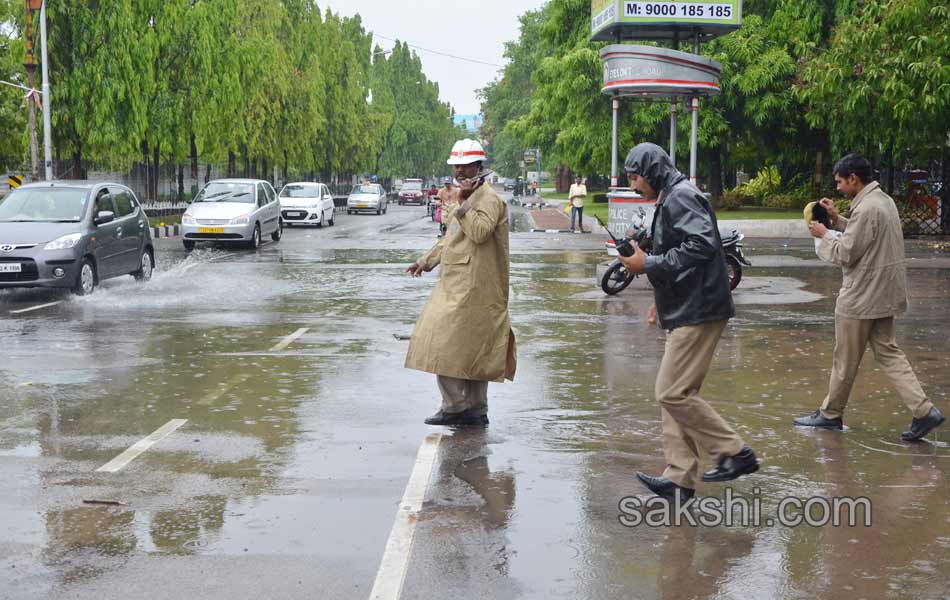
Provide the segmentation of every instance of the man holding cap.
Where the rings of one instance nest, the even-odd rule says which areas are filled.
[[[442,398],[441,410],[424,421],[431,425],[462,426],[488,425],[487,387],[489,381],[513,380],[515,372],[515,340],[508,311],[509,281],[509,217],[506,203],[480,178],[485,153],[478,141],[467,139],[455,143],[448,161],[460,186],[456,193],[460,204],[449,219],[447,233],[431,250],[406,270],[411,276],[418,277],[441,264],[441,275],[413,330],[405,367],[436,374]]]
[[[872,178],[872,167],[861,155],[849,154],[838,161],[833,170],[838,190],[851,200],[851,218],[847,219],[839,215],[831,199],[822,199],[819,205],[826,213],[831,230],[816,217],[813,209],[808,229],[819,242],[818,254],[843,268],[843,280],[835,310],[835,349],[828,392],[817,412],[794,419],[796,426],[843,429],[842,419],[857,372],[868,345],[872,348],[876,360],[913,416],[910,428],[900,435],[904,442],[918,441],[945,421],[945,417],[926,396],[906,356],[896,343],[894,318],[907,308],[904,238],[898,210],[894,202]]]
[[[655,144],[641,143],[631,150],[624,165],[632,187],[644,197],[657,202],[652,225],[653,254],[649,257],[635,244],[633,257],[620,257],[628,272],[636,274],[646,273],[654,288],[655,304],[648,312],[648,323],[657,322],[668,331],[665,350],[655,384],[655,394],[661,408],[664,450],[667,466],[661,477],[655,477],[639,472],[635,475],[646,487],[659,496],[678,502],[692,499],[702,458],[711,457],[718,465],[701,476],[704,482],[724,482],[755,472],[759,467],[755,454],[717,412],[699,394],[720,338],[729,319],[735,315],[717,221],[706,197],[678,171],[665,151]]]

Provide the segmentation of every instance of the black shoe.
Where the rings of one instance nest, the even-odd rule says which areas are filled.
[[[944,415],[934,406],[925,417],[912,419],[910,431],[906,431],[901,434],[901,439],[906,442],[915,441],[919,440],[925,436],[935,428],[942,424],[945,420]]]
[[[678,494],[679,500],[686,501],[691,500],[694,496],[696,490],[678,485],[666,478],[649,476],[641,472],[636,472],[636,476],[639,481],[652,492],[658,496],[670,500],[676,500]]]
[[[799,426],[816,427],[821,428],[836,429],[840,430],[843,429],[843,422],[841,418],[829,419],[823,416],[820,410],[816,410],[813,414],[797,418],[793,420],[794,425]]]
[[[424,421],[426,425],[454,426],[484,426],[490,424],[487,415],[475,413],[472,409],[455,413],[446,413],[441,410]]]
[[[759,465],[755,455],[751,448],[745,446],[738,455],[724,457],[717,467],[704,473],[702,479],[705,482],[722,482],[734,480],[741,476],[753,473],[759,470]]]

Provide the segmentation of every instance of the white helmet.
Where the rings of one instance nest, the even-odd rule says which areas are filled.
[[[484,149],[478,141],[471,139],[464,139],[456,142],[452,148],[451,155],[447,162],[448,165],[458,165],[469,164],[486,160],[486,155]]]

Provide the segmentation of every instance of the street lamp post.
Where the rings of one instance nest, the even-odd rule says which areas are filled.
[[[40,13],[42,76],[42,86],[44,133],[45,177],[47,181],[53,180],[52,163],[51,122],[51,100],[48,73],[47,19],[46,14],[46,2],[43,0],[41,4]]]

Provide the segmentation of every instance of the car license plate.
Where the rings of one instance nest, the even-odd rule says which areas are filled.
[[[22,265],[19,263],[12,263],[10,264],[0,264],[0,273],[18,273],[22,272]]]
[[[369,206],[365,204],[358,204],[356,207],[359,209],[365,209],[369,208]]]
[[[206,234],[223,234],[225,231],[223,227],[199,227],[199,233]]]

